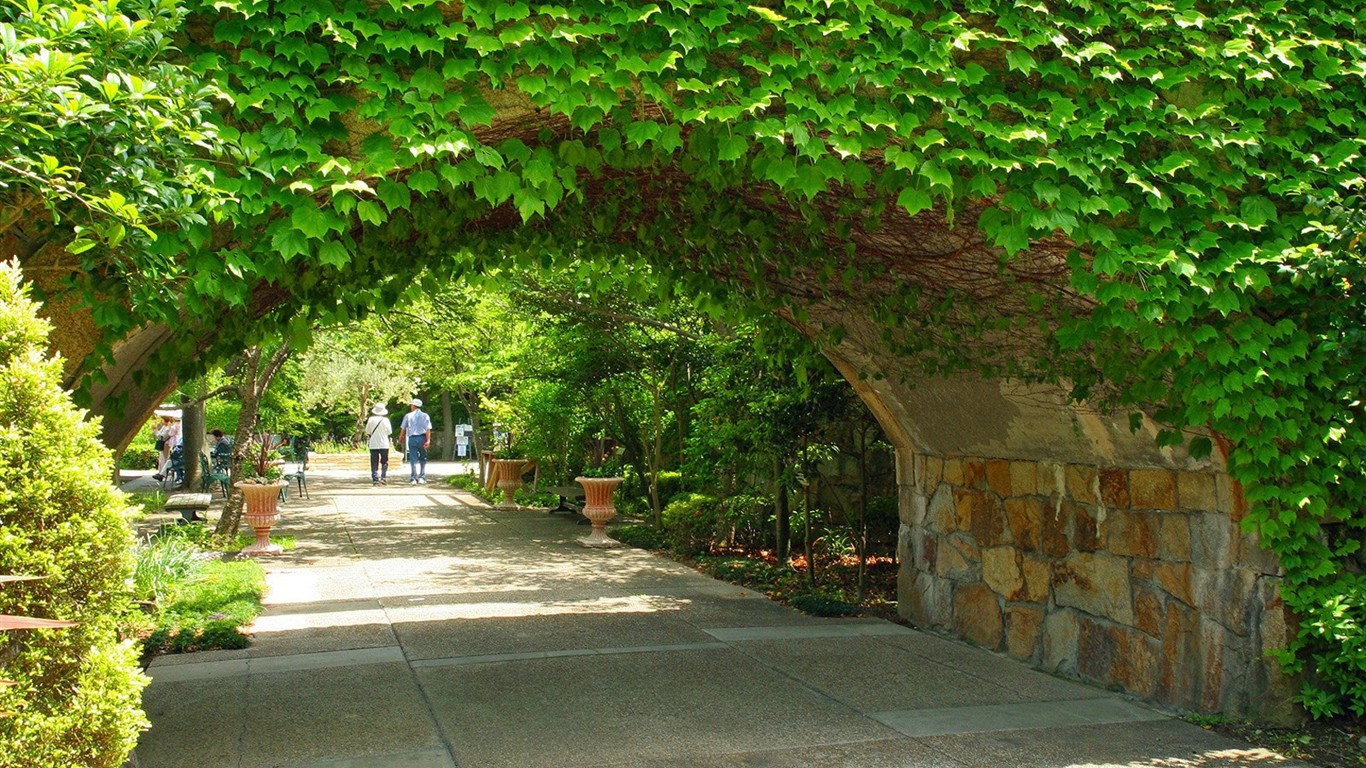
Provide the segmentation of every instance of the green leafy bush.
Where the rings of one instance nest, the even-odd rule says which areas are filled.
[[[77,621],[73,629],[17,632],[7,636],[8,650],[0,660],[0,677],[18,684],[0,689],[0,710],[17,713],[0,721],[0,765],[4,768],[59,768],[121,765],[146,723],[138,698],[146,680],[137,669],[135,649],[121,634],[134,611],[130,588],[132,535],[124,516],[125,500],[109,482],[113,469],[112,454],[99,443],[98,425],[87,421],[61,388],[61,361],[45,357],[48,324],[36,317],[36,305],[28,299],[15,267],[0,267],[0,468],[0,572],[44,577],[41,581],[17,583],[0,592],[0,613]]]
[[[688,493],[675,498],[663,511],[664,530],[671,542],[672,548],[679,552],[692,554],[708,551],[716,539],[718,518],[718,504],[714,498],[702,494]]]
[[[788,604],[804,613],[815,616],[828,617],[843,617],[856,615],[859,610],[857,606],[840,599],[817,593],[802,593],[793,596],[788,600]]]
[[[648,524],[627,524],[614,527],[612,531],[612,536],[626,544],[643,549],[656,550],[661,550],[669,548],[670,540],[665,532]]]

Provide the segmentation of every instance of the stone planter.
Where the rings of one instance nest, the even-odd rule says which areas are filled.
[[[514,498],[515,491],[523,486],[522,475],[531,461],[524,459],[491,459],[493,481],[504,494],[504,499],[497,507],[513,509],[517,508]]]
[[[234,487],[240,490],[244,497],[245,511],[243,517],[246,523],[254,529],[256,537],[255,542],[244,549],[241,553],[248,556],[280,554],[283,550],[269,541],[269,531],[279,521],[278,503],[280,491],[287,483],[283,480],[265,484],[235,483]]]
[[[616,514],[613,497],[616,488],[624,479],[620,477],[597,478],[579,477],[575,480],[585,488],[585,499],[583,514],[592,524],[592,530],[589,536],[577,541],[582,546],[600,548],[620,547],[622,544],[606,535],[605,526]]]

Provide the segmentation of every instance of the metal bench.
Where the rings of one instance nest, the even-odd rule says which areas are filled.
[[[169,496],[164,505],[166,511],[178,511],[184,523],[205,521],[207,518],[200,514],[208,509],[211,503],[211,495],[207,493],[182,493]]]
[[[568,503],[568,498],[582,498],[584,494],[582,487],[576,485],[572,486],[566,486],[548,487],[542,490],[559,495],[559,505],[548,510],[548,514],[572,514],[577,515],[581,514],[581,508]]]

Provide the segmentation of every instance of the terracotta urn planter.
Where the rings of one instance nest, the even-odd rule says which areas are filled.
[[[613,498],[616,487],[623,482],[623,477],[613,477],[597,478],[579,477],[575,480],[585,488],[585,501],[582,514],[592,523],[592,530],[589,536],[577,541],[582,546],[600,548],[620,547],[622,544],[606,535],[605,526],[616,514]]]
[[[502,508],[516,508],[517,506],[514,500],[514,495],[517,489],[523,487],[522,475],[529,463],[527,459],[492,459],[491,463],[493,468],[492,473],[496,486],[505,493],[503,500],[498,506]]]
[[[264,484],[259,484],[240,482],[233,485],[243,493],[245,506],[244,521],[255,530],[256,541],[242,550],[242,554],[249,556],[279,554],[284,550],[278,545],[272,544],[269,540],[269,532],[279,519],[278,504],[280,489],[287,485],[285,480]]]

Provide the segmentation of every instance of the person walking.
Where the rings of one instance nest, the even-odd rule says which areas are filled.
[[[372,485],[387,485],[387,473],[391,443],[392,425],[388,418],[388,412],[384,404],[376,404],[371,410],[371,415],[366,423],[367,444],[370,450]]]
[[[410,411],[403,417],[399,432],[399,444],[406,447],[410,471],[410,485],[427,484],[425,472],[432,428],[432,422],[429,416],[421,410],[423,403],[421,399],[415,398],[410,401]]]

